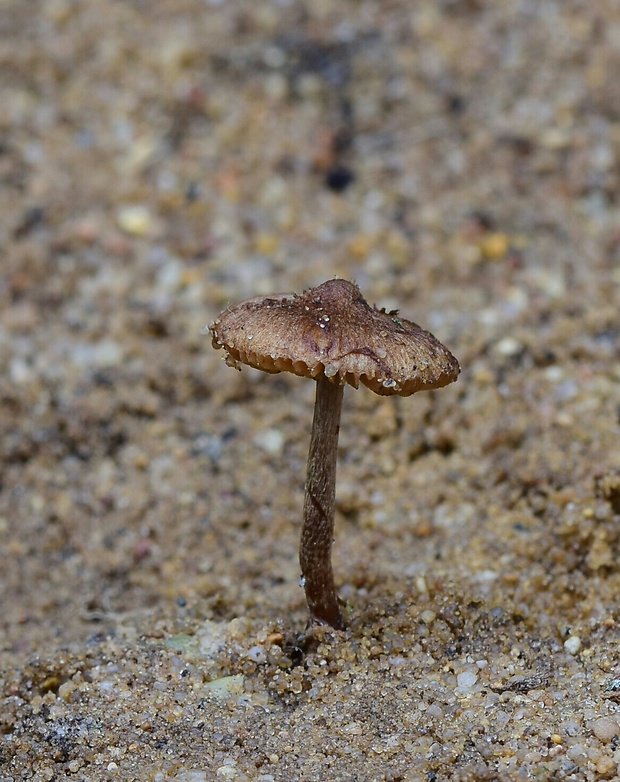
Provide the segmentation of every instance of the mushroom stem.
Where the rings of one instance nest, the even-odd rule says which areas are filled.
[[[344,623],[340,610],[334,582],[331,560],[331,550],[334,531],[335,489],[338,440],[344,387],[337,381],[332,383],[322,374],[317,380],[316,399],[308,460],[304,507],[304,517],[300,547],[300,563],[304,587],[310,614],[310,623],[328,624],[337,629],[344,628]]]

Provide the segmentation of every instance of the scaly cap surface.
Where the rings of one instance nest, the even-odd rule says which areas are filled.
[[[448,349],[431,334],[412,322],[398,316],[398,312],[388,312],[369,306],[355,283],[340,279],[332,279],[301,294],[283,294],[249,299],[227,309],[209,327],[214,348],[224,348],[229,363],[235,365],[239,362],[270,373],[287,371],[300,376],[315,378],[322,374],[333,382],[347,383],[358,389],[360,382],[378,394],[408,396],[420,390],[439,388],[456,380],[460,371],[458,362]]]

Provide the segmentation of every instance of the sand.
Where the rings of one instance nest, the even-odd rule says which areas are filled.
[[[620,439],[620,7],[617,2],[369,2],[268,2],[7,0],[0,19],[0,780],[302,781],[595,780],[620,776],[620,661],[619,657]],[[339,450],[334,569],[347,620],[346,631],[317,628],[308,636],[297,554],[314,389],[311,380],[228,368],[200,330],[229,304],[253,295],[303,290],[335,275],[356,281],[368,300],[429,328],[458,358],[463,369],[457,384],[406,399],[379,398],[366,389],[346,389]]]

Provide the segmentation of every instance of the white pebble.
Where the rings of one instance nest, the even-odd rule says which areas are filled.
[[[566,640],[564,644],[564,648],[567,653],[573,655],[577,654],[581,648],[581,638],[578,636],[572,636]]]
[[[247,655],[249,659],[258,664],[266,662],[266,656],[263,647],[259,645],[255,645],[248,650]]]
[[[506,337],[495,343],[495,349],[498,354],[505,356],[514,356],[521,352],[523,348],[523,344],[513,337]]]
[[[121,346],[113,340],[104,339],[96,343],[87,344],[83,343],[74,346],[71,353],[71,358],[74,364],[88,368],[96,368],[111,367],[119,364],[123,359],[123,350]]]
[[[280,455],[282,451],[284,443],[284,437],[281,431],[272,428],[257,432],[253,442],[264,451],[272,455]]]
[[[180,286],[184,270],[183,264],[178,259],[171,259],[162,265],[157,274],[157,287],[161,292],[166,293],[174,292]]]
[[[178,782],[207,782],[207,772],[200,770],[183,770],[173,778]]]
[[[150,232],[153,224],[153,220],[150,212],[147,206],[140,204],[127,205],[120,208],[117,213],[117,225],[126,233],[132,235],[141,236]]]
[[[601,716],[593,721],[590,727],[597,738],[604,743],[607,743],[620,734],[620,727],[617,720],[612,716]]]
[[[474,686],[477,680],[477,674],[471,671],[466,671],[457,675],[457,684],[460,689],[466,689],[470,688]]]
[[[582,744],[575,744],[567,749],[566,755],[568,758],[578,764],[583,764],[587,761],[587,756],[585,748]]]
[[[26,383],[34,379],[35,374],[29,365],[27,361],[20,357],[15,357],[11,359],[9,366],[9,376],[12,382],[19,384]]]
[[[230,779],[234,779],[238,776],[238,771],[234,765],[222,765],[217,769],[216,774],[217,778]]]
[[[431,625],[435,621],[436,617],[436,613],[429,609],[423,610],[420,615],[420,618],[423,623],[427,625]]]

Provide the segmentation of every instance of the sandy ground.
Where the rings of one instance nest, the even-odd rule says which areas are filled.
[[[0,780],[309,781],[598,780],[620,775],[619,549],[620,545],[620,4],[615,0],[487,2],[483,0],[257,2],[4,0],[0,20]],[[304,289],[336,275],[357,281],[367,298],[431,329],[459,358],[463,371],[456,385],[407,399],[379,398],[365,389],[346,389],[340,444],[334,569],[349,623],[344,633],[320,630],[308,644],[297,551],[314,383],[228,368],[200,330],[228,304],[252,295]]]

